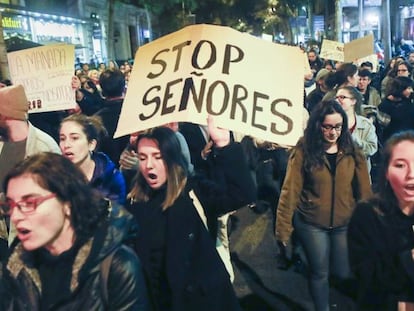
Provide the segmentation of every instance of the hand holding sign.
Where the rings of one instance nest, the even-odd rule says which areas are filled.
[[[303,52],[298,48],[271,43],[237,31],[228,27],[198,24],[190,26],[145,45],[137,51],[134,69],[130,77],[128,90],[124,101],[115,137],[158,126],[173,121],[186,121],[205,125],[207,115],[212,115],[219,126],[266,140],[286,145],[294,145],[303,132],[302,127],[304,60]]]
[[[63,110],[76,108],[75,95],[73,89],[74,81],[70,82],[73,76],[74,52],[74,45],[60,44],[53,45],[43,46],[8,53],[7,55],[11,78],[13,84],[20,84],[24,86],[29,102],[29,113]]]
[[[229,144],[230,142],[230,135],[229,130],[223,129],[216,126],[213,118],[210,114],[207,119],[208,129],[208,130],[210,137],[213,141],[215,146],[220,148],[225,146]]]

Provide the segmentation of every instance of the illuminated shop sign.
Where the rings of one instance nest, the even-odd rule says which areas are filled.
[[[11,16],[3,15],[2,18],[2,27],[6,30],[14,29],[19,30],[23,30],[27,31],[29,29],[29,25],[28,24],[27,19],[21,16]]]
[[[41,36],[55,38],[72,38],[76,37],[76,26],[73,24],[68,24],[58,23],[51,21],[39,20],[35,20],[33,24],[35,29],[38,36]]]

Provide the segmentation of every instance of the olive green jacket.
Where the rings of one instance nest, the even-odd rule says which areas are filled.
[[[303,168],[304,153],[302,148],[298,145],[293,149],[289,159],[286,177],[282,189],[277,210],[276,223],[276,238],[278,241],[287,242],[293,230],[292,219],[294,213],[297,209],[305,222],[323,228],[332,228],[347,225],[356,204],[359,199],[367,198],[372,194],[366,159],[362,152],[357,147],[355,154],[339,150],[336,161],[336,170],[335,175],[332,174],[330,164],[325,157],[324,164],[321,168],[314,168],[311,174],[305,174]]]

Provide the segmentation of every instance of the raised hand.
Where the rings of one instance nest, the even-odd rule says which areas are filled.
[[[229,130],[220,128],[215,126],[214,120],[212,116],[210,114],[207,119],[208,130],[210,137],[214,143],[215,147],[223,147],[229,144],[230,142],[230,134]]]

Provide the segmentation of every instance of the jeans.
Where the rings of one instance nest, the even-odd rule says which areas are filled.
[[[307,257],[309,269],[308,281],[311,295],[315,306],[315,310],[320,311],[329,311],[329,273],[341,280],[345,280],[351,278],[351,273],[348,258],[347,235],[347,226],[326,229],[304,222],[300,213],[295,213],[294,222],[295,231]]]

